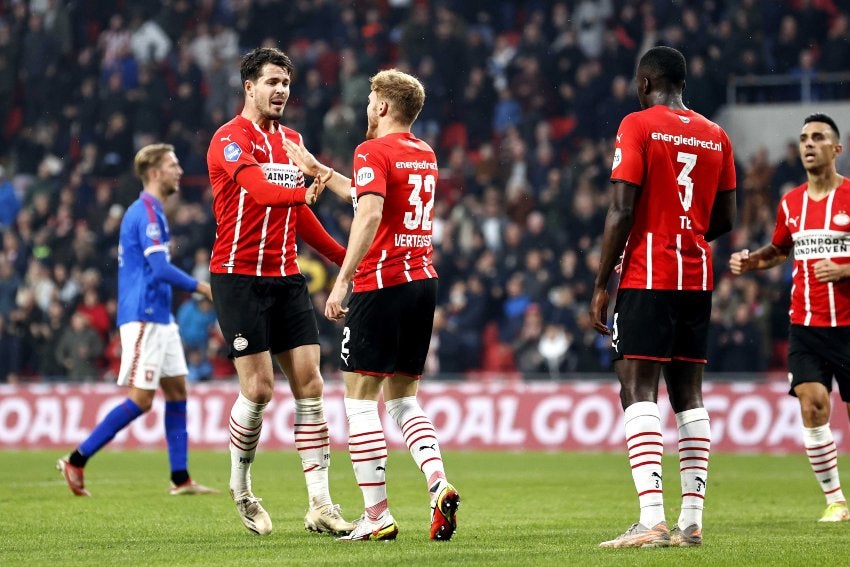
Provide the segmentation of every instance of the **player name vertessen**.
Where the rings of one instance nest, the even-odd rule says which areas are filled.
[[[845,257],[850,257],[850,234],[844,232],[820,230],[804,230],[793,234],[794,246],[794,254],[797,259],[807,259]]]
[[[719,152],[722,151],[722,143],[709,140],[702,140],[692,136],[687,137],[680,135],[674,135],[658,132],[652,132],[650,137],[654,140],[658,140],[666,142],[671,142],[677,146],[682,145],[695,147],[699,147]]]
[[[426,247],[431,246],[432,235],[428,234],[426,235],[402,233],[396,233],[394,236],[394,242],[396,247],[409,247],[413,248],[420,247]]]

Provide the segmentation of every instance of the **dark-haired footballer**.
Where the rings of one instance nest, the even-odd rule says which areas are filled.
[[[284,139],[300,142],[301,134],[279,123],[290,93],[293,65],[288,56],[277,48],[264,47],[253,50],[242,58],[240,70],[244,93],[244,111],[216,131],[210,143],[207,158],[217,229],[210,262],[211,284],[219,322],[240,381],[240,393],[233,406],[229,421],[231,462],[230,489],[243,524],[254,533],[264,535],[273,531],[270,517],[251,490],[251,469],[262,428],[263,414],[274,390],[274,357],[286,375],[295,401],[294,437],[306,479],[309,507],[303,523],[308,530],[345,535],[355,527],[343,519],[329,494],[330,440],[323,409],[323,379],[321,375],[318,327],[305,279],[297,263],[296,233],[328,259],[340,265],[346,252],[325,230],[306,204],[313,204],[321,188],[321,179],[306,187],[303,173],[293,164],[283,146]]]
[[[732,229],[735,216],[735,169],[731,142],[722,128],[682,104],[686,73],[685,59],[679,51],[668,47],[654,47],[641,58],[636,72],[637,94],[643,110],[625,116],[617,132],[611,178],[613,194],[604,229],[601,255],[590,312],[596,331],[611,336],[615,371],[620,383],[628,456],[640,507],[640,519],[621,536],[601,543],[601,547],[655,547],[700,545],[702,541],[702,517],[711,441],[709,417],[701,399],[713,286],[711,241]],[[678,427],[678,445],[682,491],[681,513],[676,524],[668,531],[663,504],[662,460],[663,442],[657,395],[662,369]],[[609,280],[622,255],[622,268],[611,330],[607,326]]]
[[[749,271],[774,267],[785,261],[793,250],[794,258],[793,284],[791,298],[788,361],[790,394],[799,398],[803,424],[802,437],[808,459],[826,499],[827,506],[819,521],[824,522],[850,521],[850,514],[839,480],[837,450],[830,427],[830,395],[833,379],[838,383],[841,399],[850,407],[850,181],[836,172],[836,158],[842,152],[839,131],[834,121],[826,114],[812,114],[806,118],[799,138],[800,157],[807,174],[807,181],[784,195],[779,204],[774,234],[770,243],[752,252],[744,250],[731,255],[730,269],[736,275]]]

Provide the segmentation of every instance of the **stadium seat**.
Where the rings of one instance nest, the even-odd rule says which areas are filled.
[[[456,146],[459,146],[465,149],[468,147],[468,137],[465,124],[458,122],[454,122],[445,126],[442,132],[440,143],[441,147],[445,150],[448,150]]]

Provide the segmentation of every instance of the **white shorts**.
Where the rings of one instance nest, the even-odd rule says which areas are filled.
[[[118,385],[134,387],[147,390],[157,390],[161,377],[167,378],[187,375],[188,371],[177,323],[162,324],[149,322],[128,322],[119,327],[122,348],[121,365],[117,381]]]

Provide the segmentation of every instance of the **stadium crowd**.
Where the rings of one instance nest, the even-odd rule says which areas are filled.
[[[205,156],[212,131],[239,111],[239,56],[259,44],[279,45],[291,55],[297,71],[283,121],[303,134],[306,146],[342,172],[350,169],[351,152],[363,137],[370,74],[392,65],[418,75],[429,95],[414,132],[435,147],[441,167],[435,216],[435,252],[441,283],[428,374],[476,377],[481,371],[552,378],[609,370],[607,342],[592,329],[587,312],[608,196],[612,139],[622,116],[638,109],[631,82],[635,60],[647,48],[660,43],[681,49],[690,63],[685,104],[710,117],[723,104],[729,76],[840,71],[850,58],[849,1],[665,0],[370,0],[166,0],[156,3],[128,0],[31,0],[0,3],[0,380],[97,380],[113,376],[120,357],[115,311],[118,230],[124,208],[137,197],[141,184],[131,176],[133,154],[140,146],[157,141],[174,144],[185,172],[180,198],[169,204],[173,262],[205,281],[214,231]],[[729,251],[769,241],[778,196],[805,179],[792,135],[785,157],[772,163],[763,151],[739,166],[739,219],[734,233],[715,244],[717,278],[708,370],[744,372],[783,367],[791,266],[733,280],[725,271]],[[233,376],[209,301],[181,294],[177,317],[187,350],[191,381]],[[302,245],[300,263],[321,314],[335,268]],[[330,233],[345,244],[352,207],[325,195],[315,209]],[[339,328],[319,316],[325,376],[337,372]],[[794,92],[761,89],[741,94],[749,101],[789,100]],[[840,83],[822,96],[848,98],[850,87]],[[839,172],[850,174],[846,158]]]

